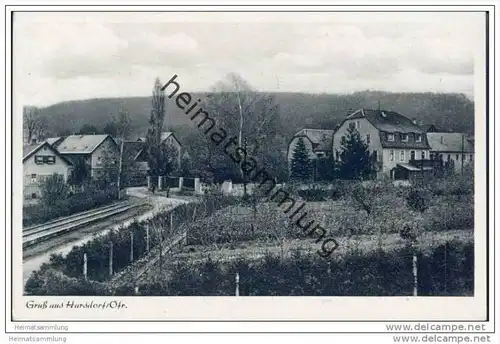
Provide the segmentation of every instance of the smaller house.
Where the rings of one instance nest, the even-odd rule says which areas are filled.
[[[431,147],[431,159],[442,161],[449,166],[453,167],[455,172],[460,172],[463,166],[474,162],[474,138],[464,133],[436,132],[428,132],[427,135],[428,140]]]
[[[309,153],[309,160],[314,161],[331,156],[332,152],[332,143],[334,130],[318,129],[311,129],[305,128],[296,133],[291,140],[288,146],[287,158],[288,164],[288,169],[290,172],[294,152],[297,144],[300,138],[303,138],[307,149]]]
[[[176,163],[173,170],[179,170],[181,167],[181,160],[182,146],[179,140],[175,136],[173,132],[162,132],[161,137],[161,142],[172,148],[176,153],[175,159]],[[147,158],[145,149],[146,137],[140,137],[136,142],[143,145],[142,149],[139,150],[134,159],[138,163],[141,169],[148,169],[147,164]],[[137,147],[140,145],[138,144],[135,146]],[[132,147],[131,145],[128,147]]]
[[[74,162],[79,159],[83,159],[88,166],[90,167],[91,177],[96,177],[106,166],[105,159],[109,159],[111,164],[117,164],[119,157],[119,148],[117,144],[110,135],[71,135],[66,137],[55,145],[58,152],[69,160]]]
[[[73,165],[71,161],[61,154],[52,146],[47,142],[43,142],[38,144],[27,145],[23,147],[23,194],[25,199],[36,199],[41,197],[41,184],[49,177],[55,174],[61,175],[66,183],[68,179]]]

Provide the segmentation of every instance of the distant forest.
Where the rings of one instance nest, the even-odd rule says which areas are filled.
[[[285,93],[266,93],[261,95],[272,96],[278,106],[281,134],[288,141],[295,132],[305,127],[311,128],[334,129],[345,117],[349,113],[360,108],[375,109],[379,108],[398,112],[426,126],[433,124],[438,127],[446,130],[473,133],[474,127],[474,103],[462,94],[414,93],[394,93],[374,91],[363,91],[345,95],[329,94]],[[62,136],[79,132],[84,125],[89,125],[103,131],[105,126],[121,108],[130,114],[132,128],[131,139],[145,135],[148,129],[151,106],[151,97],[130,97],[128,98],[107,98],[65,102],[59,103],[40,109],[40,116],[49,123],[48,136]],[[190,136],[198,129],[177,107],[173,100],[167,99],[167,111],[165,119],[165,130],[174,131],[181,141]],[[194,100],[198,97],[202,100],[211,95],[207,93],[192,93]]]

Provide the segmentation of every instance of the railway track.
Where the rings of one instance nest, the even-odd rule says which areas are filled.
[[[131,204],[128,202],[122,202],[120,203],[111,205],[83,212],[35,226],[28,227],[23,229],[23,248],[28,247],[62,234],[74,230],[101,220],[124,212],[136,207],[140,206],[140,204]]]

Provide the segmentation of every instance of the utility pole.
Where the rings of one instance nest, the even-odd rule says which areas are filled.
[[[462,134],[461,149],[461,175],[463,175],[464,163],[464,134]]]

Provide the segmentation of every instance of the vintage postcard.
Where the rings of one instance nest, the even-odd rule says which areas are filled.
[[[420,321],[486,322],[491,319],[493,291],[493,209],[488,194],[492,183],[489,134],[493,114],[490,101],[491,21],[487,9],[414,8],[260,7],[247,8],[143,7],[60,7],[37,8],[11,7],[7,20],[12,102],[8,111],[12,142],[12,218],[6,229],[11,265],[7,264],[9,317],[12,322],[151,321],[163,326],[168,322],[245,321],[275,322]]]

